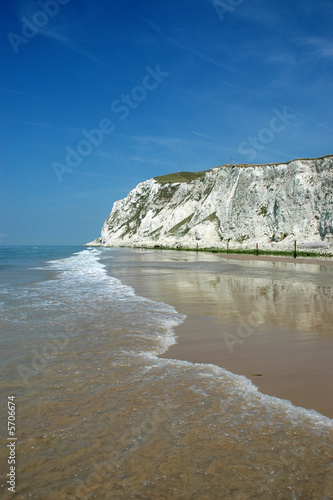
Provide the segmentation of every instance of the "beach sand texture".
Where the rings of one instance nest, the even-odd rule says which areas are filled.
[[[7,490],[5,480],[1,482],[1,498],[67,500],[148,498],[152,500],[289,499],[331,499],[333,488],[332,457],[333,444],[332,377],[332,264],[326,261],[309,263],[227,258],[221,255],[171,251],[122,249],[77,249],[69,251],[42,249],[32,268],[31,248],[23,269],[16,266],[22,261],[20,251],[5,273],[12,278],[10,294],[1,287],[3,300],[1,365],[4,375],[0,390],[2,401],[14,393],[17,407],[17,492],[14,496]],[[7,437],[0,437],[0,475],[4,479],[8,472]],[[5,422],[7,407],[0,405],[0,419]]]
[[[161,357],[186,360],[196,363],[213,363],[234,373],[248,377],[264,393],[289,400],[295,405],[315,410],[333,419],[333,260],[299,259],[229,255],[204,254],[191,252],[132,250],[132,267],[120,268],[115,272],[123,282],[133,286],[137,294],[170,304],[187,316],[184,322],[176,328],[177,344],[172,345]]]

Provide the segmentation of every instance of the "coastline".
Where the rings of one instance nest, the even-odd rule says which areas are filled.
[[[292,401],[294,405],[315,410],[333,419],[333,402],[331,397],[333,386],[333,369],[331,361],[333,354],[332,318],[326,298],[322,298],[321,320],[317,317],[319,302],[308,311],[309,301],[328,274],[332,275],[333,260],[311,259],[297,259],[282,257],[242,255],[236,254],[227,255],[190,252],[162,252],[158,250],[125,250],[131,253],[132,264],[131,269],[119,268],[115,274],[122,282],[132,286],[136,294],[173,305],[179,313],[186,314],[186,320],[174,330],[177,342],[159,357],[184,360],[196,363],[211,363],[237,374],[247,376],[263,393]],[[224,268],[218,273],[221,264]]]
[[[300,261],[309,262],[315,261],[322,262],[333,262],[333,254],[329,251],[323,251],[319,252],[313,251],[313,248],[321,248],[319,245],[314,247],[307,247],[302,245],[301,249],[297,248],[296,253],[288,248],[276,249],[272,249],[272,244],[268,249],[266,245],[257,250],[249,247],[244,247],[238,246],[234,248],[211,247],[195,248],[184,246],[168,246],[160,244],[151,244],[153,243],[138,245],[139,244],[127,245],[110,245],[102,244],[97,240],[82,245],[86,247],[109,248],[118,248],[140,250],[149,250],[172,251],[218,254],[230,258],[241,258],[266,259],[276,260],[283,259],[291,259],[292,262]]]
[[[295,258],[288,255],[281,255],[263,251],[258,256],[253,253],[247,253],[240,251],[236,251],[230,250],[229,254],[225,251],[212,251],[208,249],[203,250],[199,250],[199,252],[205,252],[220,255],[223,259],[238,260],[267,261],[268,262],[285,262],[295,264],[316,264],[320,265],[323,264],[333,266],[333,256],[330,254],[328,255],[316,253],[315,256],[300,256]],[[186,252],[196,252],[195,249],[181,249],[177,251]],[[161,251],[175,251],[175,249],[162,248]],[[150,248],[151,251],[154,248]]]

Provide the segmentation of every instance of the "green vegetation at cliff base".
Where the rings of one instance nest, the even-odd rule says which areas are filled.
[[[287,251],[273,250],[247,249],[222,249],[213,247],[209,248],[197,248],[175,247],[163,246],[159,245],[151,246],[144,246],[138,246],[133,248],[160,250],[164,250],[200,252],[216,253],[227,254],[237,254],[271,256],[269,255],[275,256],[294,257],[294,250]],[[333,254],[329,253],[325,253],[306,251],[296,251],[297,258],[302,257],[317,257],[332,258]]]

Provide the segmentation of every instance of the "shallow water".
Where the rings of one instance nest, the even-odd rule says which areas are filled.
[[[133,289],[112,276],[125,268],[131,273],[134,252],[106,249],[61,249],[41,249],[38,256],[6,254],[2,261],[5,280],[0,291],[2,332],[1,336],[2,402],[12,393],[16,396],[17,418],[17,486],[15,494],[8,493],[4,475],[8,473],[6,435],[1,435],[1,485],[3,498],[72,499],[108,498],[167,499],[214,499],[229,498],[316,499],[333,498],[333,421],[315,412],[296,407],[289,402],[261,394],[247,378],[235,375],[217,366],[165,359],[157,357],[175,342],[174,328],[185,318],[169,305],[137,296]],[[309,285],[319,278],[307,271]],[[5,417],[2,404],[2,422]]]

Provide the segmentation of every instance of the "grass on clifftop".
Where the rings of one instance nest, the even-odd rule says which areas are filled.
[[[154,180],[161,184],[176,183],[187,183],[197,179],[204,179],[205,175],[209,170],[197,172],[185,172],[187,171],[178,172],[156,177],[154,177]],[[253,164],[239,164],[231,165],[225,164],[227,165],[221,165],[221,167],[227,167],[231,168],[235,167],[244,168],[258,166]],[[265,165],[270,165],[269,163]],[[275,164],[270,164],[273,165]]]
[[[205,176],[206,171],[196,172],[189,172],[181,171],[183,172],[178,172],[156,177],[154,179],[158,182],[162,184],[169,183],[174,183],[191,182],[192,180],[201,179]]]
[[[208,171],[213,169],[208,169],[208,170],[197,172],[187,172],[185,171],[177,172],[161,176],[154,177],[154,180],[162,184],[173,183],[185,183],[190,182],[197,179],[203,179]],[[227,167],[231,168],[236,167],[242,168],[270,166],[278,165],[283,163],[268,163],[264,164],[224,164],[220,167]],[[303,158],[291,160],[285,164],[288,164],[298,160],[304,161],[315,160],[319,160],[327,158],[332,158],[333,155],[326,155],[321,157],[315,158]]]

